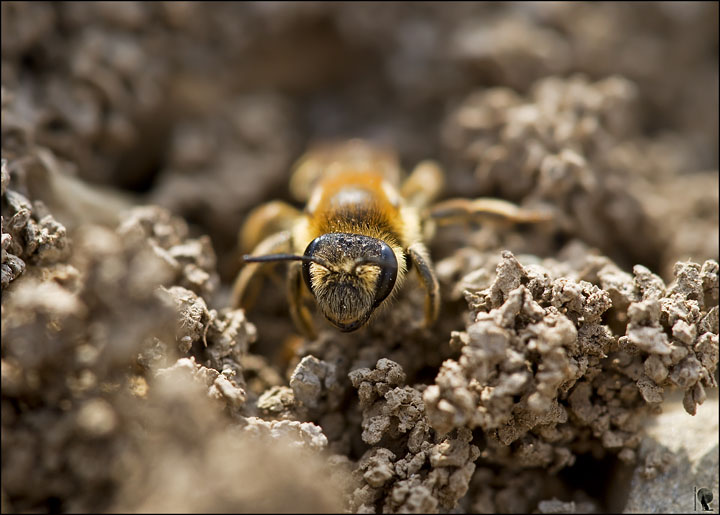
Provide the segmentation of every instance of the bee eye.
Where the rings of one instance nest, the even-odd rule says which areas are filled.
[[[312,286],[312,282],[310,274],[310,267],[311,261],[308,260],[303,262],[302,267],[302,273],[303,279],[307,287],[310,292],[314,293],[314,290]],[[323,240],[324,236],[319,236],[321,237],[316,238],[309,244],[304,253],[304,256],[309,258],[313,257],[317,248],[319,243]]]
[[[391,292],[396,281],[398,268],[398,264],[394,253],[388,245],[383,242],[381,244],[381,254],[379,258],[372,260],[373,264],[376,264],[382,269],[377,281],[375,297],[373,304],[373,308],[377,307]]]

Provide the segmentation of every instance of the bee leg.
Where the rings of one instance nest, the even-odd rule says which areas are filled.
[[[233,286],[232,301],[232,305],[236,308],[241,307],[245,307],[249,304],[246,292],[251,281],[259,270],[261,263],[245,263],[243,267],[237,276]],[[263,255],[287,252],[291,251],[291,235],[290,231],[281,231],[266,238],[253,249],[252,255]]]
[[[242,253],[248,253],[258,245],[264,239],[273,234],[290,229],[294,220],[300,215],[300,211],[286,202],[280,201],[271,201],[256,208],[251,211],[246,218],[238,237],[238,247]]]
[[[408,246],[408,253],[413,264],[416,268],[422,285],[426,292],[425,307],[425,327],[429,327],[438,317],[440,306],[440,294],[439,285],[428,250],[423,243],[418,242]]]
[[[310,339],[315,339],[317,335],[314,329],[310,312],[302,303],[303,281],[301,273],[302,265],[300,262],[293,262],[289,264],[287,290],[291,317],[297,329],[305,336]]]
[[[456,198],[439,202],[430,207],[425,214],[425,217],[433,220],[441,225],[465,222],[471,220],[480,220],[488,222],[536,223],[551,220],[553,215],[548,212],[530,210],[521,208],[510,202],[493,198],[482,198],[470,199]]]
[[[439,164],[431,160],[426,160],[417,164],[411,173],[403,183],[400,191],[402,196],[411,205],[417,207],[424,207],[428,205],[438,197],[442,191],[444,186],[444,174]]]

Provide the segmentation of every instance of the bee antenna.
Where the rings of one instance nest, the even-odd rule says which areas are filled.
[[[241,263],[260,263],[278,261],[293,261],[312,262],[330,270],[335,269],[325,260],[315,256],[309,256],[290,254],[268,254],[270,255],[257,256],[243,255],[241,259]]]

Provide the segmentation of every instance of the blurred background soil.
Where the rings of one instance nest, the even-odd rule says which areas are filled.
[[[717,471],[717,447],[677,460],[679,450],[648,441],[641,427],[667,404],[685,406],[675,420],[717,411],[718,309],[718,3],[388,2],[80,2],[74,3],[2,2],[2,511],[400,511],[513,512],[611,511],[639,505],[630,495],[682,463],[685,476],[696,470],[692,458]],[[444,228],[431,245],[445,301],[440,321],[431,331],[416,327],[423,297],[413,280],[386,315],[362,332],[344,336],[325,326],[315,342],[297,337],[288,315],[281,267],[268,277],[260,300],[249,312],[228,309],[230,287],[238,269],[237,232],[249,210],[269,200],[291,200],[287,182],[293,163],[313,142],[363,138],[395,150],[405,170],[430,157],[446,169],[446,197],[493,196],[554,212],[554,223],[536,227],[469,226]]]

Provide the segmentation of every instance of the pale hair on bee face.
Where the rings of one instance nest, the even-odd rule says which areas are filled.
[[[326,317],[340,324],[349,324],[365,318],[373,308],[373,304],[375,296],[375,286],[381,273],[379,267],[371,265],[364,265],[354,268],[354,264],[349,260],[341,270],[333,271],[318,265],[312,264],[309,269],[317,302]]]

